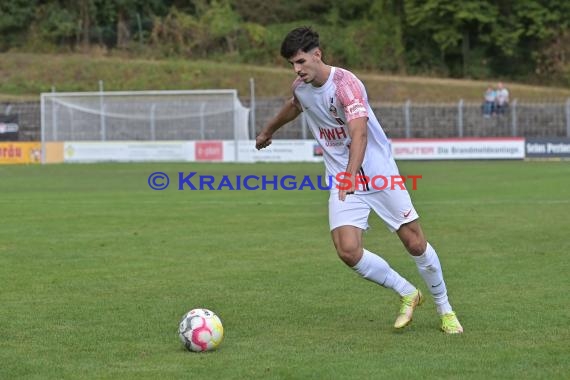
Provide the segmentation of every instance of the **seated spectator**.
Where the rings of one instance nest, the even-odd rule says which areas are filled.
[[[504,114],[506,111],[509,105],[509,92],[504,86],[502,82],[499,82],[498,85],[496,93],[496,112],[499,114]]]
[[[496,92],[495,91],[491,85],[490,84],[484,94],[484,101],[482,106],[483,112],[484,117],[489,117],[495,113],[496,96]]]

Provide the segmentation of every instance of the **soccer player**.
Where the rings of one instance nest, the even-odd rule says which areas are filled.
[[[307,27],[300,27],[289,32],[281,44],[281,54],[291,65],[297,76],[292,86],[293,95],[267,124],[256,138],[256,149],[262,149],[270,145],[273,134],[280,128],[304,112],[308,126],[323,149],[327,177],[332,176],[334,182],[329,196],[329,223],[333,242],[340,259],[364,278],[396,292],[401,296],[401,307],[394,325],[395,329],[402,329],[411,323],[414,309],[423,302],[422,292],[390,267],[388,263],[378,255],[363,248],[362,233],[368,229],[368,217],[372,209],[383,220],[391,231],[395,231],[415,261],[418,269],[433,297],[441,320],[441,329],[448,334],[462,333],[463,329],[450,304],[439,258],[433,247],[426,241],[407,190],[398,186],[385,186],[382,181],[372,184],[371,177],[398,178],[399,172],[391,152],[391,146],[369,104],[364,85],[353,73],[342,68],[330,66],[324,62],[317,32]]]

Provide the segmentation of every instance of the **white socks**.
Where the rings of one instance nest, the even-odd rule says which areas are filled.
[[[352,268],[363,277],[368,280],[395,291],[401,296],[412,294],[416,289],[413,285],[391,268],[387,262],[377,255],[365,249],[364,248],[362,259]]]
[[[434,299],[437,308],[437,312],[441,315],[451,312],[452,308],[448,300],[447,291],[443,276],[441,265],[437,254],[428,241],[426,251],[420,256],[412,256],[416,262],[417,267],[420,274],[426,283]]]
[[[401,296],[412,294],[416,289],[412,284],[392,269],[386,261],[377,255],[365,249],[364,248],[362,259],[352,268],[363,277],[368,280],[395,291]],[[441,265],[437,254],[428,241],[425,253],[420,256],[412,256],[416,263],[419,272],[433,297],[437,308],[437,312],[441,315],[451,312],[452,308],[448,299],[446,286],[444,280]]]

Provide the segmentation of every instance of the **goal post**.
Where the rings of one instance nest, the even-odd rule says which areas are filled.
[[[142,91],[41,93],[41,126],[42,162],[45,162],[45,144],[50,142],[95,141],[169,141],[192,140],[233,140],[236,144],[236,162],[238,158],[238,140],[249,140],[249,110],[242,105],[235,89],[223,90],[150,91]]]

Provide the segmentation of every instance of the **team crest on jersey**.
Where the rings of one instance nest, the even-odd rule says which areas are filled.
[[[334,105],[334,99],[332,96],[330,99],[330,104],[329,111],[333,117],[339,125],[344,125],[344,123],[342,119],[338,116],[337,108]]]
[[[329,108],[329,110],[331,114],[334,118],[337,118],[338,116],[337,110],[335,106],[332,103]]]

